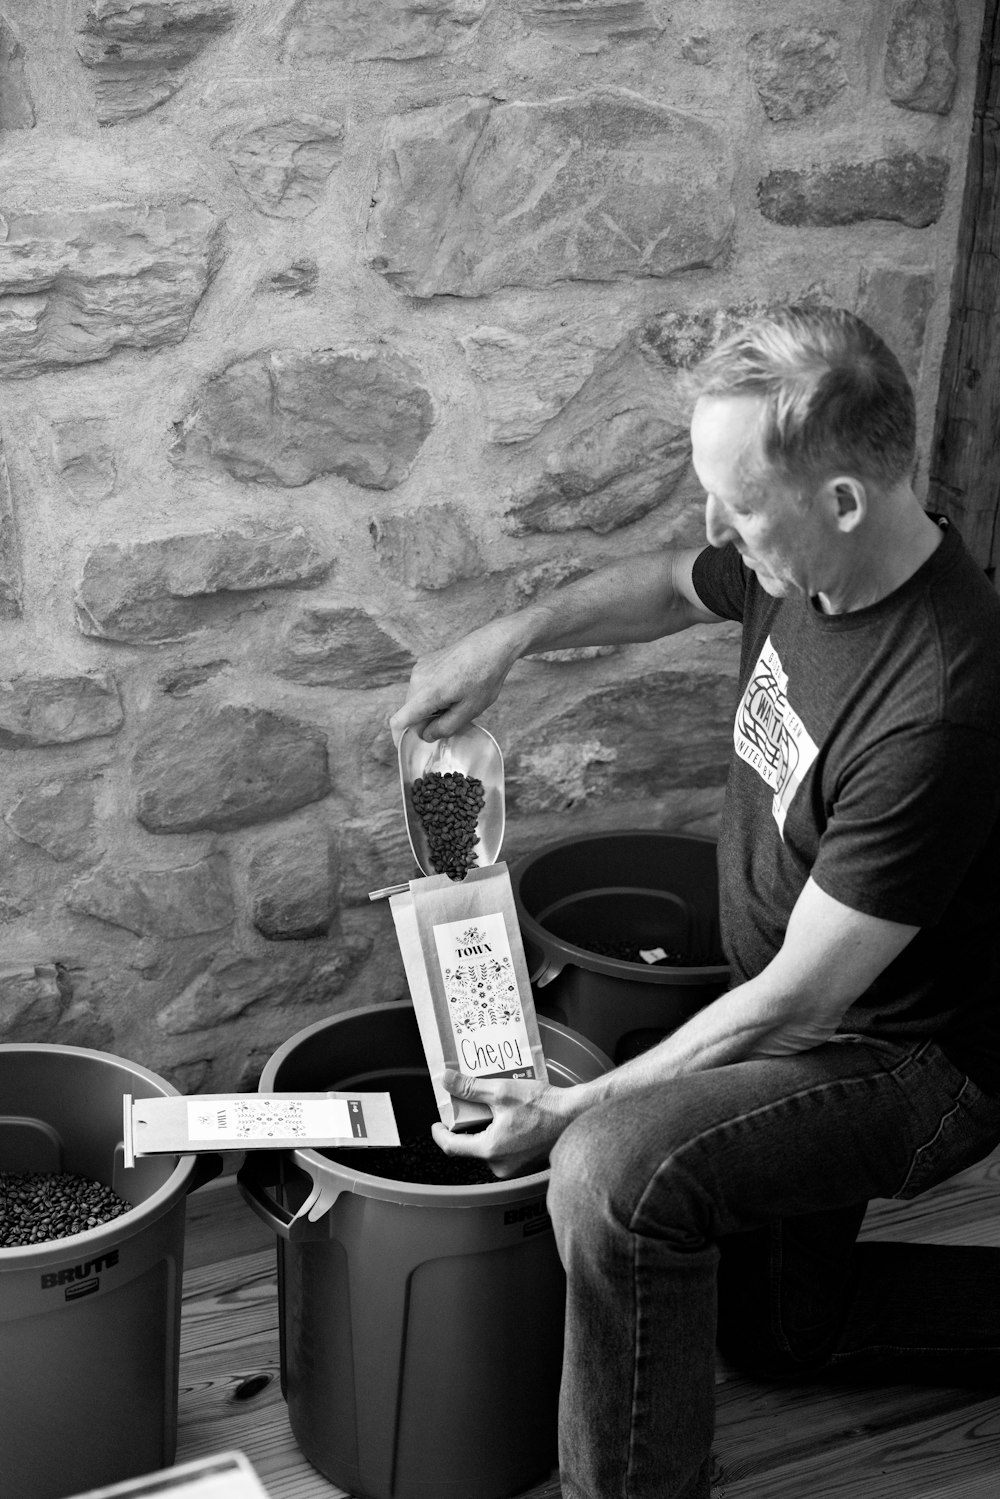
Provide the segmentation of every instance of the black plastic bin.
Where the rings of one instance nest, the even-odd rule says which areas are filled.
[[[565,1285],[546,1208],[547,1168],[508,1180],[461,1186],[416,1183],[367,1173],[364,1151],[301,1150],[249,1153],[238,1177],[245,1199],[277,1234],[282,1383],[293,1435],[310,1464],[357,1499],[504,1499],[545,1478],[557,1461],[557,1406],[561,1370]],[[260,1080],[259,1092],[355,1088],[391,1092],[401,1137],[427,1131],[438,1113],[412,1004],[392,1002],[335,1015],[296,1034],[271,1057]],[[600,1076],[611,1064],[593,1045],[555,1022],[541,1020],[540,1031],[550,1081],[560,1087]]]
[[[618,1064],[667,1034],[728,987],[729,973],[720,939],[716,843],[710,838],[653,831],[630,830],[577,836],[553,843],[515,864],[510,874],[537,1010],[584,1035]],[[678,953],[684,961],[668,966],[601,956],[588,945],[606,946],[624,943]]]
[[[140,1099],[176,1096],[176,1088],[143,1066],[103,1052],[57,1044],[0,1044],[0,1171],[76,1174],[104,1183],[133,1206],[116,1219],[64,1238],[0,1249],[0,1496],[4,1499],[54,1499],[126,1480],[172,1464],[176,1447],[182,1275],[187,1194],[222,1168],[220,1155],[149,1156],[126,1169],[123,1156],[124,1094]]]

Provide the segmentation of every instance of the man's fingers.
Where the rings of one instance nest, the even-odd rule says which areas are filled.
[[[469,1074],[462,1073],[447,1067],[442,1074],[442,1084],[446,1091],[456,1097],[469,1101],[489,1103],[496,1086]]]
[[[486,1154],[486,1147],[484,1143],[484,1131],[470,1133],[453,1131],[439,1121],[435,1121],[431,1127],[432,1136],[444,1153],[449,1156],[482,1159]]]
[[[432,740],[440,736],[434,731],[436,709],[432,710],[412,704],[405,704],[390,717],[389,724],[394,743],[397,747],[404,731],[411,727],[424,740]]]

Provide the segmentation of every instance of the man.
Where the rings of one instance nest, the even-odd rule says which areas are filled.
[[[732,987],[663,1041],[595,1082],[560,1090],[534,1082],[450,1080],[455,1093],[490,1104],[494,1121],[479,1135],[434,1134],[446,1152],[485,1157],[501,1177],[551,1151],[550,1207],[569,1290],[559,1438],[564,1499],[707,1499],[716,1342],[741,1365],[768,1376],[882,1365],[887,1373],[927,1354],[939,1377],[1000,1378],[1000,1254],[987,1250],[854,1242],[869,1198],[913,1195],[987,1154],[1000,1137],[1000,601],[949,525],[924,513],[911,488],[916,425],[912,393],[896,358],[864,323],[846,311],[788,309],[751,325],[712,352],[693,375],[692,455],[706,497],[707,549],[630,559],[600,571],[418,663],[392,730],[415,724],[429,739],[453,731],[492,702],[519,656],[555,647],[643,640],[719,619],[743,620],[739,702],[719,850],[721,914]]]

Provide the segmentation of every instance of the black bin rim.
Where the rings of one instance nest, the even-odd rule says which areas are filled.
[[[677,841],[715,848],[718,841],[705,835],[689,834],[658,829],[628,828],[591,831],[548,842],[541,848],[518,859],[511,867],[512,889],[519,923],[524,937],[540,949],[550,964],[554,957],[560,967],[573,966],[631,983],[687,985],[725,984],[732,974],[728,963],[700,965],[658,967],[600,955],[556,935],[540,924],[525,906],[521,892],[521,879],[526,870],[541,858],[586,844],[591,845],[616,839],[641,838],[652,841]]]
[[[513,1204],[545,1194],[551,1172],[548,1164],[537,1171],[512,1178],[467,1185],[413,1183],[375,1175],[333,1159],[314,1147],[297,1147],[285,1152],[295,1165],[315,1182],[326,1180],[358,1196],[413,1206],[438,1207],[466,1207]],[[393,1000],[344,1011],[315,1022],[290,1036],[268,1059],[258,1083],[258,1093],[275,1092],[275,1080],[283,1062],[313,1037],[329,1031],[342,1022],[390,1012],[414,1012],[412,1000]],[[539,1014],[538,1022],[544,1044],[546,1033],[572,1041],[610,1072],[614,1065],[603,1051],[579,1032]],[[359,1163],[365,1152],[358,1150]]]

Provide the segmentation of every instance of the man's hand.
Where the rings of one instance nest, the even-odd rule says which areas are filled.
[[[519,616],[509,616],[481,627],[454,644],[423,656],[416,662],[411,675],[406,702],[390,717],[390,726],[396,745],[407,727],[413,727],[424,740],[433,741],[458,731],[473,720],[496,700],[510,669],[522,651],[522,632],[518,625]]]
[[[502,1179],[514,1176],[525,1167],[535,1162],[543,1169],[552,1146],[562,1132],[586,1105],[581,1086],[559,1087],[533,1080],[501,1079],[479,1079],[447,1070],[443,1079],[444,1087],[456,1097],[487,1105],[493,1113],[492,1123],[478,1132],[453,1132],[440,1122],[432,1124],[432,1134],[439,1147],[449,1156],[472,1158],[486,1161],[496,1176]]]

